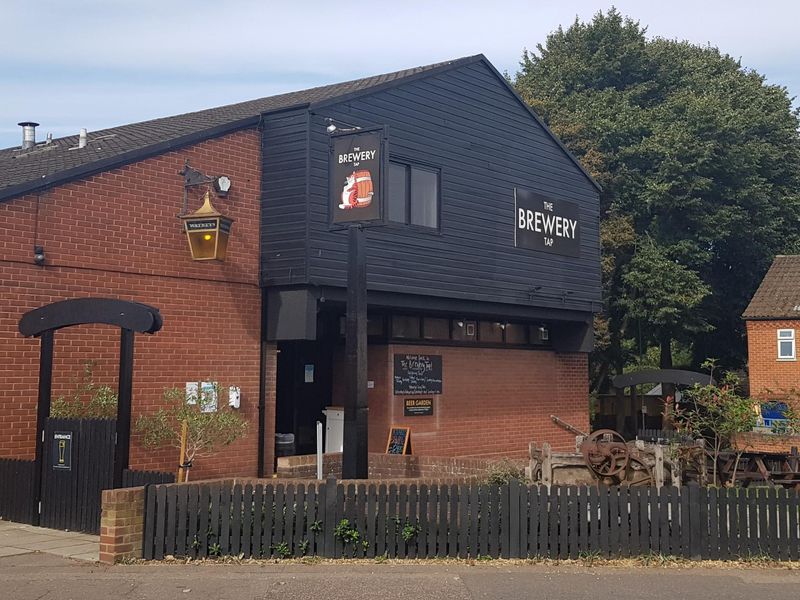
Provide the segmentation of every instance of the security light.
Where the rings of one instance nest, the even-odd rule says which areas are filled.
[[[215,192],[220,196],[226,196],[231,186],[231,181],[229,177],[225,175],[221,175],[214,178],[213,185]]]

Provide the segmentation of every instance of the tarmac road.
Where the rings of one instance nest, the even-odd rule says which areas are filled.
[[[625,600],[629,599],[666,600],[797,600],[800,596],[800,569],[747,567],[589,567],[574,565],[515,564],[504,562],[481,563],[472,566],[461,563],[352,564],[347,563],[169,564],[105,566],[37,553],[0,558],[0,600],[164,600],[181,599],[206,600],[328,599],[357,600],[378,598],[395,600],[414,599],[514,599]]]

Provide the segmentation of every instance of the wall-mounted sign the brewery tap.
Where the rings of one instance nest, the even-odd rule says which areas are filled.
[[[577,204],[562,200],[557,200],[523,189],[515,188],[515,246],[525,248],[576,257],[580,255],[580,237],[579,208]]]
[[[331,159],[329,172],[331,179],[331,214],[333,224],[363,221],[379,221],[382,215],[382,192],[383,130],[347,134],[331,137]]]

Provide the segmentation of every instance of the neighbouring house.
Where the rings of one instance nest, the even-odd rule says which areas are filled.
[[[761,398],[795,388],[800,390],[800,365],[797,353],[797,340],[800,333],[800,255],[778,255],[774,260],[743,315],[746,322],[750,390],[752,396]]]
[[[27,124],[24,145],[0,151],[0,458],[33,458],[37,438],[38,341],[21,337],[16,325],[23,313],[54,301],[89,296],[134,300],[160,309],[164,328],[155,336],[137,336],[133,385],[133,417],[155,409],[165,388],[215,381],[240,388],[240,409],[250,423],[249,434],[214,457],[196,463],[192,477],[269,474],[273,468],[276,434],[293,434],[297,453],[313,452],[315,424],[325,408],[342,405],[347,233],[334,226],[344,211],[365,208],[374,198],[384,225],[367,230],[369,451],[384,452],[390,426],[411,427],[414,454],[432,456],[525,457],[530,440],[548,441],[557,449],[574,448],[574,436],[550,422],[552,413],[582,429],[588,429],[588,354],[592,347],[592,315],[600,309],[599,187],[486,58],[477,56],[44,142],[34,140],[34,124]],[[98,324],[59,331],[54,362],[54,396],[70,392],[85,360],[94,360],[96,381],[116,385],[119,331]],[[233,219],[225,260],[194,261],[180,217],[200,209],[207,191],[215,209]],[[174,471],[177,459],[173,450],[147,451],[133,434],[129,458],[130,468]],[[333,158],[333,129],[356,136],[379,131],[376,154],[358,147]],[[362,172],[375,161],[374,190]],[[352,170],[339,180],[339,166]]]
[[[746,322],[750,392],[753,397],[767,401],[781,401],[794,391],[800,390],[800,365],[797,353],[797,340],[800,333],[800,255],[777,255],[743,315]],[[800,438],[779,436],[761,435],[754,433],[745,437],[750,448],[763,450],[789,451],[792,446],[800,446]],[[769,426],[777,415],[774,404],[762,407],[762,417]]]

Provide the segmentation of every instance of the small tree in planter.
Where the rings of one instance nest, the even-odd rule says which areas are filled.
[[[163,396],[163,405],[154,413],[138,416],[134,430],[141,435],[143,444],[146,448],[171,447],[181,449],[183,423],[187,425],[185,464],[191,466],[195,459],[212,455],[222,447],[229,445],[246,433],[248,423],[238,412],[226,405],[216,408],[216,399],[219,395],[219,386],[215,386],[214,399],[203,396],[187,398],[185,391],[177,388],[165,389]]]
[[[722,451],[732,450],[736,455],[731,483],[734,484],[740,459],[746,447],[733,445],[733,439],[736,434],[751,431],[756,424],[758,416],[755,411],[756,401],[738,394],[739,377],[734,373],[729,371],[721,379],[719,384],[710,383],[702,386],[697,384],[685,394],[688,399],[687,406],[676,410],[679,428],[693,436],[705,438],[710,445],[713,462],[713,481],[717,481],[718,460]],[[713,372],[716,367],[716,360],[708,359],[701,365],[711,371],[710,381],[713,381]]]
[[[92,360],[83,362],[83,371],[80,381],[74,380],[75,388],[70,397],[60,396],[51,402],[50,416],[55,418],[74,419],[113,419],[117,417],[118,401],[117,392],[109,386],[104,384],[96,384],[94,380],[94,368],[96,363]]]

